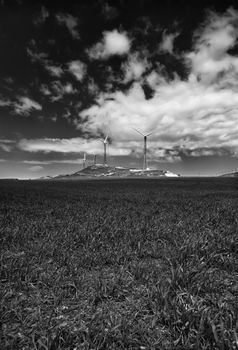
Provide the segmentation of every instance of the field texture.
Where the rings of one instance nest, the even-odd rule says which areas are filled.
[[[109,180],[70,182],[14,182],[0,181],[0,235],[1,263],[0,272],[1,292],[0,315],[0,349],[37,349],[41,350],[72,349],[88,350],[99,349],[238,349],[238,179],[222,179]]]

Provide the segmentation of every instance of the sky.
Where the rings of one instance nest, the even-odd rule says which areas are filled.
[[[48,1],[0,0],[0,178],[37,178],[42,176],[72,173],[82,168],[83,154],[87,154],[87,165],[92,164],[95,153],[100,164],[103,160],[103,144],[97,140],[108,135],[108,165],[141,168],[143,161],[143,138],[134,129],[144,133],[152,133],[148,138],[148,164],[150,168],[168,170],[187,176],[211,176],[238,170],[238,1],[175,0],[84,0]]]

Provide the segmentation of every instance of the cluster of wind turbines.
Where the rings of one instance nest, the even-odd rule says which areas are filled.
[[[142,136],[143,136],[144,143],[143,150],[143,170],[145,170],[148,168],[147,163],[147,137],[151,135],[154,132],[152,132],[145,134],[138,130],[134,128],[131,128],[138,133]],[[108,136],[107,134],[105,138],[100,138],[99,141],[103,143],[104,154],[103,159],[103,165],[106,166],[107,166],[107,147],[109,134]],[[83,164],[83,168],[87,167],[86,166],[86,153],[84,153]],[[94,160],[93,164],[96,165],[96,154],[94,154]]]

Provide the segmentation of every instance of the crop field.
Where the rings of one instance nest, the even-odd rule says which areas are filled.
[[[0,349],[32,349],[45,350],[68,349],[72,350],[123,349],[151,350],[156,349],[238,349],[238,181],[234,179],[184,179],[180,178],[159,180],[90,180],[66,182],[60,181],[0,181],[0,284]]]

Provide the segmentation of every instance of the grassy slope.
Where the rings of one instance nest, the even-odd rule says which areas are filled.
[[[152,349],[238,349],[238,238],[237,231],[238,186],[236,179],[167,179],[161,180],[86,181],[74,183],[54,182],[0,182],[0,235],[1,263],[0,272],[1,292],[0,321],[1,349]]]

